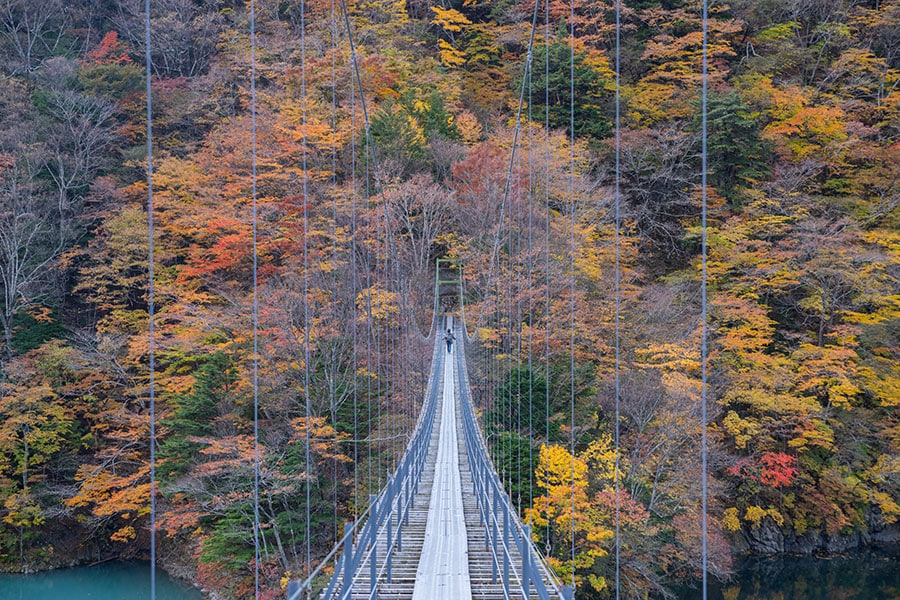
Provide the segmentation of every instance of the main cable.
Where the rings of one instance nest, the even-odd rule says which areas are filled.
[[[356,46],[353,38],[348,9],[346,0],[341,0],[344,22],[348,38],[351,56],[351,62],[360,94],[360,104],[364,117],[366,141],[366,163],[371,157],[376,193],[380,195],[386,234],[385,282],[387,291],[390,291],[390,271],[388,267],[388,261],[393,259],[393,265],[399,265],[397,246],[391,222],[391,216],[382,181],[375,143],[371,131],[371,125],[356,52]],[[401,312],[412,313],[411,308],[407,305],[408,299],[406,294],[402,293],[404,289],[402,271],[396,266],[397,287],[401,305]],[[375,341],[378,360],[378,371],[380,375],[382,366],[380,350],[382,338],[378,337]],[[381,382],[379,378],[378,385],[379,400],[378,407],[379,428],[381,426]],[[378,452],[379,478],[381,473],[382,452]],[[390,341],[389,324],[385,324],[385,337]],[[386,394],[391,392],[390,384],[386,381]],[[376,255],[375,261],[376,273],[378,266],[378,259]],[[367,192],[369,183],[367,175],[366,180]]]
[[[385,196],[376,149],[372,135],[369,115],[356,53],[356,46],[353,38],[348,9],[346,0],[341,0],[341,3],[351,56],[351,62],[360,94],[360,105],[363,112],[367,144],[366,161],[368,161],[371,152],[372,168],[377,192],[381,199],[389,250],[391,257],[395,263],[399,262],[396,244],[387,201]],[[404,294],[400,294],[402,308],[410,312],[406,304],[407,299]],[[400,274],[401,281],[398,282],[398,286],[402,291],[402,274]]]
[[[511,152],[498,221],[498,227],[492,250],[488,276],[488,281],[485,289],[490,289],[490,282],[494,275],[495,263],[498,259],[499,246],[501,238],[502,224],[505,218],[506,207],[511,186],[513,169],[514,168],[521,125],[528,75],[530,73],[533,59],[533,48],[539,14],[540,0],[535,0],[535,4],[529,41],[525,68],[520,93],[519,103],[516,116]],[[483,302],[476,327],[480,327],[483,322],[484,312],[487,303]]]
[[[155,333],[154,232],[153,171],[152,99],[152,80],[150,0],[145,0],[145,58],[147,133],[147,181],[148,191],[147,195],[148,231],[148,312],[149,394],[150,412],[149,416],[150,442],[150,581],[151,600],[156,600],[156,462],[155,373],[155,356],[156,352]]]

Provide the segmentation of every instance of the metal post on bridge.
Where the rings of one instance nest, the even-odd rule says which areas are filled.
[[[503,585],[506,597],[509,597],[509,570],[510,566],[509,543],[509,534],[510,524],[508,503],[503,502],[503,509],[504,522],[503,535],[503,546],[504,550],[503,555],[504,559],[503,578]]]
[[[470,452],[470,454],[476,454],[475,459],[473,462],[472,477],[474,489],[476,496],[479,500],[479,504],[483,504],[484,482],[482,477],[483,469],[483,458],[475,452]],[[483,512],[479,511],[479,525],[483,525]],[[466,421],[467,431],[470,424]]]
[[[353,555],[353,546],[352,525],[349,523],[345,523],[344,528],[344,555],[343,559],[344,575],[343,590],[345,591],[349,590],[352,585],[353,573],[352,557]]]
[[[522,559],[522,576],[523,600],[529,600],[530,594],[530,558],[531,528],[529,524],[524,524],[524,534],[521,541],[520,547],[520,551]]]
[[[494,554],[496,557],[496,542],[498,533],[496,524],[497,506],[497,492],[493,485],[490,489],[492,490],[493,502],[493,506],[492,510],[486,512],[490,521],[490,525],[493,533],[492,537],[494,548]]]
[[[494,511],[490,514],[491,530],[492,535],[490,536],[493,547],[492,574],[492,583],[497,583],[498,567],[497,543],[499,534],[497,525],[496,504],[496,492],[494,496],[495,501],[494,506]]]
[[[377,582],[377,517],[377,495],[370,494],[370,519],[374,519],[374,525],[370,530],[369,536],[370,538],[369,542],[371,550],[369,559],[370,563],[370,598],[377,598],[376,584]]]
[[[389,517],[387,524],[387,535],[386,558],[387,563],[386,568],[387,582],[392,583],[392,550],[393,518]]]
[[[396,494],[397,499],[396,504],[396,512],[397,518],[398,534],[401,525],[403,497],[403,486],[406,476],[405,472],[407,467],[403,466],[403,473],[398,474]]]
[[[287,592],[287,596],[289,600],[300,600],[300,590],[301,582],[298,580],[292,580],[288,582]]]
[[[412,496],[411,491],[412,487],[411,483],[408,478],[405,485],[405,493],[406,507],[404,511],[404,525],[407,526],[409,525],[409,513],[413,505],[413,500],[414,496]]]
[[[404,477],[401,481],[398,489],[397,508],[397,541],[398,551],[402,552],[402,529],[405,524],[404,517],[404,510],[403,506],[406,495],[404,491],[404,486],[407,490],[409,483],[408,478]]]

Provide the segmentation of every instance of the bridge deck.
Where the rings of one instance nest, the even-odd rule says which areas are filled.
[[[445,364],[443,370],[441,420],[438,449],[424,544],[418,565],[413,600],[432,600],[437,597],[471,598],[467,542],[467,529],[465,524],[459,449],[459,443],[462,439],[457,422],[457,415],[460,411],[457,402],[455,371],[453,367],[452,355],[449,350],[441,353]]]
[[[454,344],[453,353],[439,352],[435,356],[443,364],[433,366],[434,375],[447,373],[450,384],[443,384],[443,393],[438,394],[434,425],[419,489],[409,514],[409,523],[402,528],[402,544],[393,554],[390,582],[383,564],[388,542],[386,531],[382,531],[377,540],[376,569],[378,574],[377,598],[411,600],[415,598],[472,598],[478,600],[501,600],[520,597],[513,587],[507,596],[502,585],[503,562],[496,568],[491,550],[487,548],[485,528],[481,521],[463,430],[462,402],[469,400],[457,358],[458,344]],[[458,515],[440,515],[441,509],[463,511],[467,547],[428,546],[423,557],[429,518],[458,522]],[[433,503],[432,498],[436,482],[447,481],[451,474],[442,471],[436,478],[436,469],[442,436],[456,443],[455,461],[458,466],[460,479],[453,492],[462,496]],[[370,580],[371,566],[366,558],[356,571],[350,597],[356,600],[370,598]],[[549,589],[550,579],[544,565],[536,565],[542,579]],[[512,565],[521,564],[520,553],[513,543]],[[467,556],[467,570],[452,563]],[[441,466],[443,470],[452,469],[454,460],[443,460]],[[435,556],[440,551],[453,556]],[[529,598],[539,598],[533,590]],[[461,339],[462,331],[457,331],[457,339]],[[459,577],[467,578],[464,584]],[[454,403],[451,409],[447,402]]]

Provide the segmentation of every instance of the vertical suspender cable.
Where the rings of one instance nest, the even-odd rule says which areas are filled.
[[[509,222],[507,226],[507,283],[505,291],[506,297],[506,331],[505,360],[504,371],[501,371],[501,383],[506,382],[507,413],[505,426],[506,454],[504,462],[506,469],[507,476],[505,488],[512,503],[512,476],[513,458],[512,445],[513,415],[513,395],[514,387],[512,383],[513,331],[513,241],[512,210],[510,209],[508,217]]]
[[[521,129],[521,123],[528,77],[531,70],[533,58],[533,48],[539,14],[540,0],[535,0],[531,31],[529,38],[528,49],[515,124],[509,165],[500,208],[497,230],[492,250],[487,281],[487,289],[490,290],[490,283],[494,276],[495,268],[500,272],[499,259],[499,249],[502,238],[503,224],[506,219],[506,207],[512,183],[513,170],[516,163],[518,142]],[[499,334],[499,320],[500,304],[502,300],[501,285],[499,281],[502,277],[498,276],[498,302],[497,309]],[[477,323],[476,328],[481,326],[486,308],[489,304],[485,302],[482,306]],[[507,323],[509,343],[511,343],[511,322]],[[510,291],[511,287],[512,260],[510,252]],[[506,355],[507,360],[511,355],[511,345],[510,350]],[[500,448],[512,448],[508,445],[500,445]],[[511,445],[511,437],[507,434],[506,438]],[[502,469],[506,469],[506,460],[504,460]],[[510,395],[513,388],[510,381]],[[513,410],[511,400],[509,410]],[[501,352],[503,344],[501,335]],[[509,491],[508,480],[506,490]],[[512,420],[510,412],[510,427]],[[511,308],[507,308],[511,314]]]
[[[621,299],[621,241],[620,237],[621,217],[620,177],[621,173],[621,0],[616,1],[615,56],[615,69],[616,73],[615,90],[615,267],[615,402],[615,514],[615,590],[616,600],[620,598],[621,551],[620,534],[620,445],[621,340],[620,323]]]
[[[366,375],[367,441],[367,486],[369,495],[373,489],[372,467],[374,463],[373,456],[373,443],[377,443],[373,439],[372,432],[373,415],[372,406],[373,389],[372,380],[373,367],[372,354],[373,325],[371,295],[372,283],[372,263],[371,258],[367,253],[365,265],[366,289],[366,327],[365,331],[366,341]]]
[[[354,507],[357,514],[359,514],[359,442],[358,409],[359,388],[358,383],[359,338],[356,300],[358,292],[357,284],[358,280],[357,247],[357,218],[356,195],[356,152],[355,113],[355,82],[351,81],[351,101],[350,112],[351,144],[351,186],[350,190],[351,210],[351,269],[352,285],[351,310],[353,317],[353,406],[354,474]]]
[[[514,258],[515,248],[513,238],[515,228],[512,211],[510,209],[508,228],[508,268],[507,335],[508,343],[506,376],[508,380],[509,418],[507,429],[509,433],[507,436],[509,453],[508,455],[510,467],[509,472],[509,495],[511,502],[514,500],[512,492],[514,460],[516,456],[513,451],[513,437],[512,433],[516,428],[513,411],[518,415],[515,405],[517,401],[515,394],[516,388],[513,383],[512,376],[515,363],[515,341],[514,337],[515,329],[514,321],[516,317],[516,300],[515,296],[516,292],[514,271],[515,267]],[[519,158],[517,156],[517,168]],[[517,184],[516,189],[520,189]]]
[[[379,436],[382,441],[382,447],[379,453],[379,474],[385,476],[385,484],[387,480],[393,442],[391,436],[389,407],[390,399],[389,381],[390,377],[390,363],[388,351],[390,347],[390,332],[389,325],[386,321],[382,321],[376,350],[380,376],[378,380]],[[383,285],[386,292],[390,294],[390,278],[387,251],[386,234],[385,236],[383,267]],[[374,147],[374,138],[371,143]]]
[[[337,127],[336,60],[337,41],[336,36],[335,0],[331,0],[330,13],[331,59],[331,126],[332,154],[331,158],[332,210],[332,260],[337,261],[338,252],[337,239],[337,228],[338,216],[337,201],[338,197],[337,174],[337,142],[336,131]],[[338,543],[340,534],[338,528],[338,479],[337,475],[338,461],[332,460],[333,520],[333,538],[334,544]],[[330,402],[332,406],[333,427],[337,427],[337,400],[333,382],[329,387]],[[338,287],[338,272],[336,268],[333,272],[333,288],[336,293]],[[336,455],[340,448],[339,442],[336,441],[334,450]],[[337,302],[338,298],[336,296],[333,301]],[[336,365],[331,368],[338,369]]]
[[[545,154],[545,180],[544,184],[545,200],[545,311],[544,319],[545,323],[545,370],[544,374],[545,396],[545,444],[549,451],[550,439],[550,298],[550,223],[551,219],[550,200],[550,164],[551,152],[550,148],[551,140],[550,136],[549,99],[550,29],[549,21],[550,5],[550,0],[546,0],[545,9],[545,70],[544,75],[545,101],[545,131],[546,135]],[[549,547],[550,541],[550,520],[548,519],[546,531],[546,540]]]
[[[527,251],[528,259],[528,282],[527,286],[528,300],[528,321],[529,325],[528,340],[528,398],[529,406],[528,437],[529,499],[529,509],[533,509],[533,478],[534,472],[533,453],[534,423],[533,406],[534,384],[533,362],[534,300],[532,290],[534,284],[533,241],[534,199],[534,151],[533,102],[533,72],[529,72],[529,171],[528,219],[527,217],[528,237]]]
[[[373,327],[376,368],[376,404],[377,412],[376,416],[378,433],[377,438],[378,449],[376,453],[376,460],[377,464],[376,479],[379,489],[381,485],[381,478],[383,474],[383,459],[385,442],[382,427],[382,413],[383,393],[382,382],[384,378],[382,373],[383,363],[381,350],[383,342],[381,328],[378,322],[373,321]],[[377,287],[379,280],[380,259],[377,240],[375,245],[375,286]],[[366,136],[367,156],[371,150],[372,141]],[[370,197],[367,184],[366,200]],[[368,169],[365,176],[368,183]],[[371,287],[369,296],[371,299]]]
[[[309,305],[310,301],[309,286],[309,222],[308,207],[307,142],[306,69],[306,59],[305,19],[306,5],[305,0],[301,0],[301,90],[302,162],[303,178],[302,182],[303,214],[303,286],[304,308],[304,382],[305,420],[306,506],[306,574],[308,579],[311,571],[311,495],[312,479],[310,457],[310,420],[311,416],[310,399],[310,330],[311,323]]]
[[[575,413],[575,276],[576,242],[575,228],[576,224],[575,210],[576,206],[575,195],[575,89],[574,81],[575,73],[574,65],[575,53],[575,0],[570,0],[570,7],[570,156],[570,203],[571,217],[570,296],[571,321],[570,326],[570,375],[571,379],[570,398],[570,441],[572,460],[571,537],[572,585],[573,593],[575,588],[575,559],[576,555],[575,530]]]
[[[707,269],[708,243],[707,234],[707,171],[708,167],[707,146],[707,127],[708,59],[708,0],[703,0],[702,11],[702,80],[701,117],[702,123],[701,184],[701,224],[702,234],[701,257],[701,422],[702,513],[701,517],[702,539],[702,599],[706,600],[708,592],[708,549],[707,545],[708,525],[707,520],[708,490],[707,471],[708,467],[707,430],[708,362],[708,352]]]
[[[510,272],[505,279],[502,272],[502,253],[498,253],[497,266],[499,279],[506,282],[497,298],[502,298],[502,304],[505,314],[498,313],[498,323],[506,328],[501,334],[502,345],[501,352],[503,359],[499,364],[498,380],[505,403],[502,418],[501,440],[502,444],[502,473],[503,485],[511,499],[511,466],[509,462],[511,438],[509,435],[512,412],[511,381],[511,375],[508,385],[504,386],[504,377],[511,353],[511,325],[510,321],[512,312],[510,304],[512,283]],[[503,228],[503,219],[499,226]],[[498,238],[503,238],[502,233]]]
[[[341,0],[341,5],[350,48],[353,75],[360,92],[360,102],[365,124],[366,148],[366,173],[368,173],[368,162],[371,155],[373,176],[376,192],[380,195],[386,234],[385,245],[387,249],[386,255],[394,259],[396,264],[396,246],[390,219],[389,210],[385,196],[375,147],[371,132],[370,121],[359,69],[346,0]],[[378,373],[381,374],[381,358],[380,351],[384,338],[377,336],[375,342],[378,355]],[[378,407],[379,427],[381,423],[381,382],[379,378],[378,385],[379,402]],[[388,262],[386,257],[385,264],[386,285],[390,285],[390,273],[387,268]],[[378,452],[379,478],[381,473],[382,452]],[[369,179],[367,175],[366,179],[367,199],[369,196]],[[406,308],[404,295],[400,293],[401,297],[402,308]],[[402,282],[398,281],[398,287],[402,290]],[[378,258],[376,253],[375,264],[377,269]],[[403,278],[398,272],[398,280]]]
[[[150,445],[150,582],[151,600],[156,599],[156,579],[155,575],[156,555],[156,456],[155,451],[156,439],[155,406],[155,306],[154,263],[154,214],[153,191],[153,148],[152,125],[152,91],[151,76],[152,70],[151,49],[150,0],[145,0],[145,64],[147,128],[147,181],[148,191],[147,195],[148,231],[148,310],[149,328],[148,332],[149,342],[149,392],[150,412],[149,417]]]
[[[253,496],[254,520],[254,587],[256,600],[260,597],[260,523],[259,500],[260,472],[259,421],[258,369],[259,357],[258,335],[259,315],[258,280],[258,222],[257,163],[256,92],[256,42],[255,19],[255,0],[250,1],[251,78],[250,84],[251,92],[251,184],[252,206],[252,253],[253,257],[252,274],[252,295],[253,299],[252,314],[253,355],[252,364],[253,409],[254,461],[254,492]]]
[[[516,477],[517,493],[517,509],[521,515],[521,494],[522,484],[521,480],[522,454],[521,444],[522,434],[522,384],[521,380],[522,328],[521,294],[522,290],[521,281],[521,263],[522,251],[521,237],[522,181],[521,152],[518,162],[516,223],[515,227],[516,237],[516,253],[517,259],[515,264],[518,272],[513,271],[512,280],[516,283],[515,287],[516,309],[514,315],[516,322],[516,358],[515,363],[517,376],[516,383],[517,405],[516,409],[517,417],[517,437],[516,441],[517,457]],[[528,75],[530,80],[530,69]]]
[[[490,286],[490,282],[493,278],[501,240],[502,224],[506,217],[506,207],[511,186],[512,178],[520,132],[528,74],[531,70],[533,58],[533,48],[536,31],[540,5],[540,0],[535,0],[532,23],[528,46],[526,62],[520,94],[513,136],[510,159],[508,166],[508,170],[501,202],[497,233],[494,240],[489,268],[487,290]],[[480,312],[477,327],[481,325],[487,303],[484,303]]]

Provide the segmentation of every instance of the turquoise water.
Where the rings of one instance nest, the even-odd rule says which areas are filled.
[[[900,594],[900,548],[866,552],[855,556],[826,558],[789,556],[768,558],[749,558],[738,561],[735,565],[736,574],[732,581],[724,584],[713,583],[710,587],[709,600],[899,600]],[[698,590],[678,590],[678,598],[699,598]]]
[[[817,600],[824,599],[885,600],[900,599],[900,554],[896,551],[868,552],[851,558],[779,557],[768,559],[743,559],[736,564],[736,577],[724,585],[711,584],[709,600]],[[112,562],[97,566],[65,569],[31,575],[0,575],[0,600],[150,600],[149,569],[147,563],[127,562]],[[157,569],[157,600],[202,600],[202,594],[187,584],[175,580]],[[699,598],[698,589],[682,589],[675,592],[679,598]]]
[[[148,563],[130,562],[112,562],[94,566],[58,570],[29,575],[0,575],[0,599],[5,600],[150,600],[150,572]],[[156,600],[202,600],[202,594],[187,584],[173,579],[157,568],[156,582],[157,586]]]

